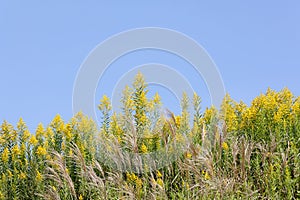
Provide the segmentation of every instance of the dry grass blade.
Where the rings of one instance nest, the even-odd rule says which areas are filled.
[[[45,176],[50,179],[57,183],[59,183],[59,186],[62,187],[62,186],[65,182],[67,186],[70,191],[70,192],[74,199],[78,199],[77,198],[73,182],[68,172],[63,156],[57,152],[54,151],[52,154],[53,154],[53,159],[52,161],[48,161],[48,164],[51,166],[47,168],[47,172],[48,171]]]

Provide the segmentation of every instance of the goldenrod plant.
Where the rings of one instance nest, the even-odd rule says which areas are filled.
[[[127,199],[300,199],[300,97],[296,97],[286,88],[278,92],[271,89],[255,98],[249,106],[242,102],[236,102],[227,94],[219,111],[213,106],[201,111],[201,99],[196,93],[191,100],[184,93],[181,102],[181,113],[176,115],[163,107],[160,96],[156,93],[152,98],[148,94],[147,85],[142,74],[138,73],[133,83],[133,87],[126,86],[123,92],[121,113],[113,113],[109,97],[103,96],[98,107],[102,118],[98,128],[94,121],[83,114],[79,113],[66,122],[58,114],[47,127],[40,123],[34,132],[30,132],[22,118],[15,127],[4,120],[0,127],[0,199]],[[150,155],[157,159],[152,162],[148,159]],[[189,106],[193,106],[194,111],[190,112]]]

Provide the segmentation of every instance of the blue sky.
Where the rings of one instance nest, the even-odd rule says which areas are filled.
[[[184,33],[192,38],[205,48],[218,67],[223,79],[226,89],[234,99],[250,103],[251,99],[263,92],[269,87],[279,90],[287,86],[296,96],[300,95],[299,79],[300,67],[300,1],[289,1],[203,1],[194,0],[188,1],[105,1],[11,1],[5,0],[0,2],[0,121],[5,119],[14,125],[21,116],[33,131],[39,122],[46,124],[59,112],[66,121],[72,117],[72,99],[73,85],[80,66],[93,48],[110,36],[129,29],[145,27],[159,27],[171,29]],[[109,74],[118,74],[120,68],[129,70],[137,65],[149,62],[159,62],[173,66],[187,77],[202,97],[205,105],[209,102],[202,80],[197,81],[188,65],[176,57],[154,51],[146,51],[141,53],[131,54],[122,58],[111,66]],[[109,93],[117,78],[112,78],[108,75],[99,84],[96,96],[98,100],[103,93]],[[164,95],[166,107],[176,110],[177,105],[171,94],[156,87],[150,89],[161,91]]]

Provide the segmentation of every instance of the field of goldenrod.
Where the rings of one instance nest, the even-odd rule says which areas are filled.
[[[103,96],[99,105],[102,121],[98,128],[94,121],[79,113],[66,123],[58,114],[48,126],[39,125],[34,133],[30,133],[22,119],[14,126],[4,121],[0,127],[0,199],[166,199],[300,199],[300,97],[296,97],[287,89],[277,92],[270,89],[253,100],[250,106],[242,102],[235,102],[227,94],[219,111],[213,107],[206,109],[204,113],[200,112],[201,98],[195,94],[191,101],[184,93],[181,104],[182,112],[177,116],[170,112],[161,113],[161,101],[158,94],[151,99],[147,98],[147,87],[142,75],[138,73],[132,88],[126,87],[123,93],[122,104],[122,113],[112,113],[109,97]],[[154,152],[158,159],[150,163],[146,155]],[[138,154],[145,156],[135,160],[125,156]],[[195,110],[190,112],[190,106]]]

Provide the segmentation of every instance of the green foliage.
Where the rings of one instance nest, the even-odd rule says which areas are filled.
[[[201,114],[201,98],[195,93],[191,103],[186,94],[183,94],[181,105],[182,110],[180,115],[176,116],[170,111],[162,112],[161,101],[158,94],[151,98],[147,97],[147,85],[139,72],[133,84],[133,88],[127,87],[123,92],[121,113],[112,113],[109,97],[105,96],[100,101],[99,108],[102,118],[99,131],[94,122],[80,113],[73,117],[69,122],[64,122],[58,114],[48,126],[39,125],[34,133],[30,133],[21,118],[15,128],[7,122],[3,122],[0,128],[0,199],[142,199],[282,199],[300,199],[300,97],[294,97],[288,89],[277,92],[270,89],[253,100],[250,106],[240,102],[236,102],[227,94],[219,111],[213,107],[207,109]],[[127,165],[126,158],[122,160],[123,151],[145,155],[149,153],[162,151],[177,155],[176,146],[187,145],[175,161],[155,170],[143,162],[139,164]],[[194,108],[193,114],[188,111],[190,103]],[[186,143],[185,136],[192,142]],[[114,157],[110,155],[120,155],[121,157]]]

